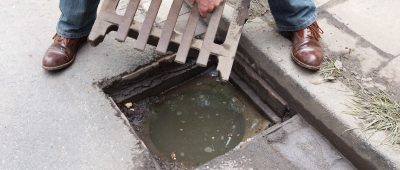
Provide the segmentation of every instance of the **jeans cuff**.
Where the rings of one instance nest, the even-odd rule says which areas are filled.
[[[314,14],[304,22],[300,24],[295,26],[291,26],[277,25],[277,27],[278,31],[287,32],[291,32],[301,30],[306,28],[316,21],[317,17],[317,16],[318,15]]]
[[[72,33],[65,31],[62,30],[57,27],[57,34],[63,37],[68,38],[80,38],[88,36],[90,34],[90,30],[76,33]]]

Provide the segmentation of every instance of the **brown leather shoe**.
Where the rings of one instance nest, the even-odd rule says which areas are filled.
[[[46,70],[52,71],[55,70],[59,70],[67,67],[72,64],[75,59],[76,54],[79,48],[86,42],[87,38],[88,37],[73,39],[61,37],[61,36],[57,34],[53,36],[54,41],[48,49],[45,54],[42,61],[42,67]]]
[[[324,54],[319,42],[320,37],[320,33],[324,33],[323,32],[318,25],[316,21],[313,24],[305,29],[294,32],[293,31],[292,43],[293,41],[292,54],[292,59],[299,65],[305,68],[316,71],[320,69],[320,66],[323,60]]]

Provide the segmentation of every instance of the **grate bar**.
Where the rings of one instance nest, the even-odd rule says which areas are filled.
[[[196,29],[199,18],[199,13],[197,7],[198,6],[194,6],[192,10],[186,25],[186,28],[181,40],[179,48],[176,56],[175,61],[182,64],[186,63],[186,59],[189,51],[192,44],[192,42]]]
[[[173,0],[167,19],[165,24],[160,38],[158,44],[156,48],[156,52],[157,51],[164,54],[167,51],[168,47],[172,34],[174,30],[175,25],[177,21],[178,16],[180,12],[180,10],[183,4],[183,0]]]
[[[118,41],[123,42],[126,40],[129,29],[134,19],[135,14],[138,8],[140,1],[141,0],[130,0],[127,6],[127,10],[125,12],[124,16],[123,21],[119,23],[119,26],[116,37],[115,39]]]
[[[208,60],[212,50],[211,45],[215,43],[214,42],[218,28],[220,20],[222,16],[224,7],[224,3],[222,3],[222,5],[218,7],[217,8],[214,12],[208,24],[207,33],[206,31],[205,37],[203,41],[203,44],[198,57],[197,64],[201,66],[206,66],[208,62]]]
[[[151,31],[155,20],[159,10],[162,0],[152,0],[148,11],[146,15],[146,17],[140,30],[139,33],[137,40],[135,43],[134,48],[138,50],[143,51],[144,50],[146,45]]]

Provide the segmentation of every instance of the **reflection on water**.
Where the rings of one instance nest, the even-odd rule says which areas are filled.
[[[259,131],[265,129],[269,123],[256,109],[253,104],[242,93],[229,84],[223,84],[214,80],[208,76],[203,76],[182,85],[160,96],[161,102],[151,105],[144,122],[144,129],[152,144],[148,145],[149,149],[158,154],[163,160],[175,160],[182,163],[188,167],[196,166],[223,154],[233,148],[242,141],[252,136]]]

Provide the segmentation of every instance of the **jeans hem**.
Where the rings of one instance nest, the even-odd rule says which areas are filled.
[[[291,32],[301,30],[306,28],[316,21],[317,17],[317,15],[315,14],[313,14],[312,17],[311,17],[307,20],[301,24],[296,26],[287,26],[277,25],[278,32],[279,31],[285,32],[286,31]]]
[[[61,31],[57,26],[57,34],[63,37],[68,38],[80,38],[88,36],[90,34],[90,30],[88,31],[81,32],[77,33],[70,33],[65,31]]]

